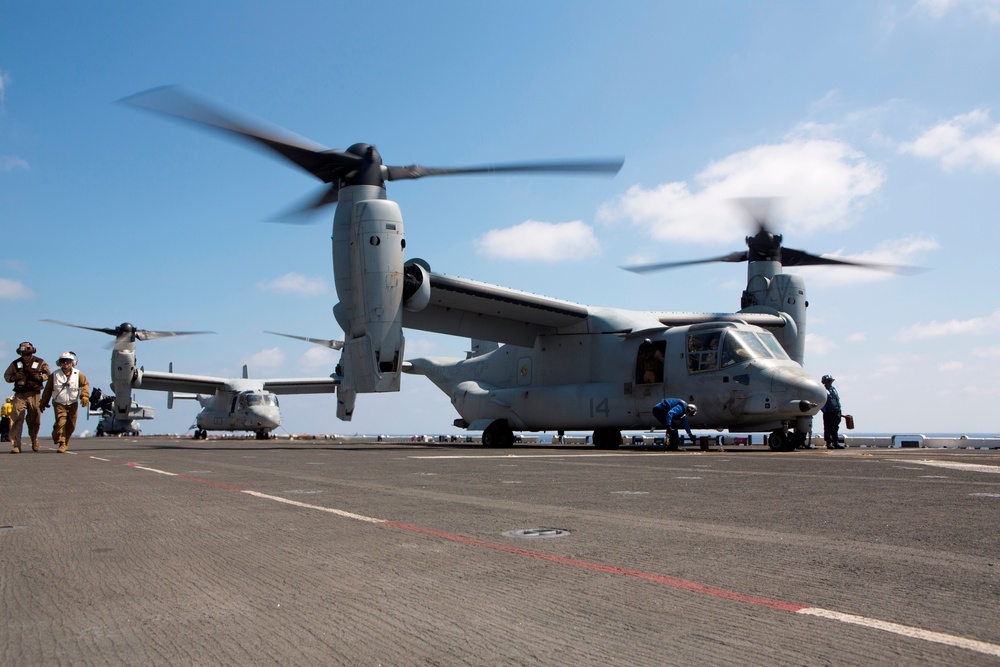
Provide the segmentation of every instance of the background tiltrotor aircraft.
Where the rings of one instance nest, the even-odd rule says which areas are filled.
[[[133,402],[132,389],[139,389],[168,392],[168,408],[172,408],[175,397],[196,399],[202,407],[195,420],[195,437],[206,438],[208,431],[250,431],[255,433],[258,439],[265,439],[281,422],[278,394],[334,393],[339,382],[336,377],[254,379],[248,378],[248,369],[244,365],[242,378],[229,378],[175,373],[165,372],[147,371],[136,365],[135,342],[173,336],[212,333],[208,332],[175,332],[138,329],[128,322],[113,328],[96,328],[49,320],[42,321],[95,331],[115,336],[111,360],[111,385],[115,395],[114,404],[115,417],[122,420],[128,419]],[[176,397],[176,393],[193,394]]]

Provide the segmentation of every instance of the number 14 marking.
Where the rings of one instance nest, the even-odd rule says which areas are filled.
[[[609,400],[606,398],[600,399],[595,406],[595,398],[590,398],[590,416],[594,417],[596,413],[603,414],[606,419],[610,416],[610,411]]]

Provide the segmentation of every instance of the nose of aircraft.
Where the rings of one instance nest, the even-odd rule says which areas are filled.
[[[775,370],[772,376],[772,392],[779,397],[778,404],[783,405],[794,405],[800,414],[815,414],[825,403],[827,399],[827,392],[821,384],[801,368],[783,368]]]
[[[249,414],[251,421],[257,428],[268,429],[272,429],[277,428],[280,424],[280,411],[274,406],[254,406],[249,409]]]

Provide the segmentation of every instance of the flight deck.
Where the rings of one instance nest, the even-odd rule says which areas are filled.
[[[1000,449],[872,448],[778,452],[752,447],[667,452],[641,447],[604,451],[581,445],[530,444],[491,450],[476,444],[301,440],[204,440],[123,437],[75,439],[66,455],[50,449],[0,457],[0,560],[1,664],[202,665],[492,665],[891,664],[996,665],[1000,659],[1000,555],[996,530],[1000,511]]]

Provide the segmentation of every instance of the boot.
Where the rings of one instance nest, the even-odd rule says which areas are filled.
[[[19,454],[20,452],[20,447],[16,445],[15,444],[12,448],[11,453],[14,454]]]
[[[32,442],[32,452],[36,452],[40,451],[40,446],[37,440],[38,439],[33,439]]]
[[[62,443],[58,446],[57,451],[57,453],[64,453],[68,450],[68,446],[66,443]]]

